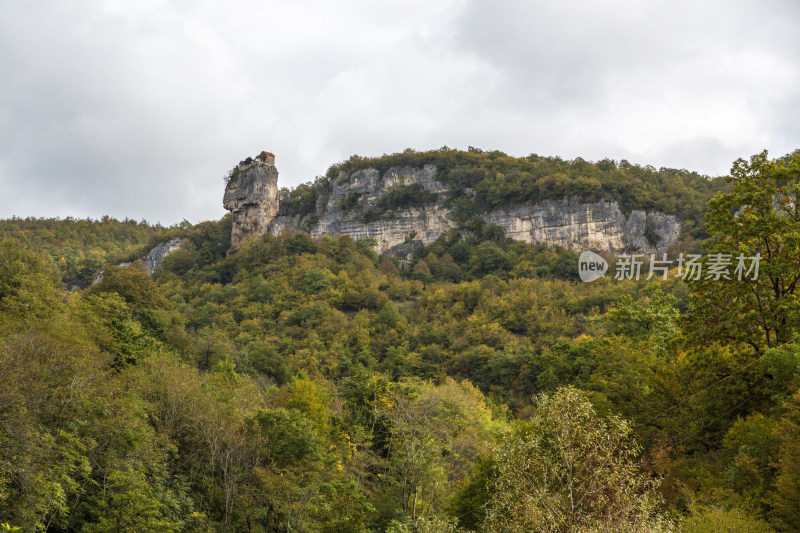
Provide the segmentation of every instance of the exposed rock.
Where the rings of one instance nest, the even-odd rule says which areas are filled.
[[[483,216],[485,221],[503,228],[505,235],[510,238],[531,243],[545,243],[578,250],[592,250],[616,252],[664,252],[667,246],[677,240],[681,229],[681,224],[675,216],[656,212],[648,213],[642,210],[635,210],[626,215],[621,211],[617,202],[580,203],[573,199],[553,200],[530,205],[522,204],[494,210]],[[652,242],[648,242],[648,233]]]
[[[159,244],[154,247],[144,256],[141,259],[144,264],[147,273],[151,275],[161,264],[165,258],[179,248],[184,239],[178,238],[174,238],[170,240]],[[101,269],[92,281],[92,285],[102,282],[104,278],[104,270]],[[124,262],[115,265],[119,267],[127,267],[131,265],[131,262]]]
[[[149,251],[142,259],[148,274],[152,274],[161,264],[166,256],[167,256],[179,248],[183,240],[177,237],[166,242],[159,244]]]
[[[435,179],[436,168],[430,164],[422,168],[391,168],[382,175],[373,168],[358,171],[349,176],[342,172],[331,184],[331,190],[324,203],[319,202],[317,206],[318,221],[310,231],[312,236],[348,234],[355,239],[374,238],[377,242],[377,251],[384,252],[413,239],[427,245],[452,226],[449,210],[444,207],[442,193],[448,189]],[[418,185],[426,191],[438,195],[438,200],[428,205],[392,211],[379,219],[365,222],[363,217],[366,210],[374,207],[390,188],[400,182],[407,186]],[[296,228],[298,224],[297,218],[278,217],[269,228],[272,233],[277,234]],[[342,200],[355,195],[358,197],[357,206],[349,210],[341,209]]]
[[[277,184],[278,172],[274,164],[269,163],[270,159],[265,157],[265,162],[259,159],[238,166],[232,171],[231,178],[227,184],[223,201],[223,206],[232,213],[232,222],[231,245],[237,249],[246,238],[261,236],[268,231],[270,222],[278,213],[278,189]]]
[[[438,203],[420,208],[413,208],[402,210],[392,213],[391,217],[375,221],[365,222],[359,220],[357,215],[352,215],[348,217],[341,217],[335,212],[320,218],[320,222],[311,231],[312,236],[348,234],[354,239],[369,238],[375,239],[377,243],[377,251],[381,253],[409,241],[419,242],[426,245],[434,241],[443,233],[453,226],[449,210],[443,207]]]
[[[353,239],[372,238],[377,242],[377,252],[389,253],[407,261],[418,247],[432,242],[455,225],[451,211],[444,205],[449,188],[436,180],[437,168],[429,164],[422,168],[394,167],[382,174],[374,168],[363,169],[349,175],[342,173],[330,182],[330,189],[318,198],[315,215],[302,221],[299,216],[278,215],[277,172],[274,166],[257,160],[237,166],[226,189],[224,202],[225,208],[233,212],[232,246],[238,247],[244,239],[270,232],[275,235],[309,228],[312,236],[349,234]],[[674,216],[655,211],[635,210],[625,214],[614,200],[583,204],[572,197],[533,204],[521,204],[502,207],[481,215],[486,222],[501,227],[507,237],[531,243],[543,243],[581,250],[648,253],[661,252],[678,239],[681,229],[680,221]],[[398,183],[426,194],[427,201],[422,205],[388,207],[379,201]],[[469,189],[462,194],[473,194]]]
[[[396,245],[384,251],[387,254],[398,258],[401,265],[410,263],[415,253],[420,250],[423,246],[422,242],[418,240],[412,240]]]
[[[284,233],[293,233],[299,230],[300,222],[299,215],[287,216],[280,215],[273,218],[269,226],[269,232],[276,236]]]
[[[435,179],[436,168],[429,165],[421,169],[409,168],[390,168],[382,177],[376,169],[365,169],[348,176],[342,173],[332,184],[332,189],[323,210],[318,208],[319,221],[311,230],[312,236],[348,234],[355,239],[370,237],[377,241],[377,250],[395,255],[408,255],[410,248],[403,245],[410,241],[426,246],[455,225],[449,209],[444,206],[444,193],[448,191],[447,187]],[[623,213],[616,202],[581,203],[572,198],[532,204],[522,204],[496,209],[481,216],[487,222],[501,227],[507,237],[531,243],[544,243],[566,247],[580,251],[588,249],[615,252],[661,252],[678,239],[682,226],[675,216],[652,211],[635,210],[627,214]],[[408,186],[415,184],[436,195],[437,200],[425,206],[397,210],[378,220],[365,222],[363,218],[365,210],[376,205],[379,199],[394,185],[400,182]],[[299,222],[296,217],[278,217],[269,228],[275,234],[294,230]],[[358,206],[348,211],[342,209],[340,199],[358,194]]]

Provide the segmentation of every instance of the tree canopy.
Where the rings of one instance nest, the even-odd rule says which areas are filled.
[[[37,531],[315,532],[616,531],[800,531],[800,353],[795,308],[797,154],[773,161],[763,154],[735,163],[729,185],[708,204],[708,254],[762,254],[759,279],[599,279],[589,284],[578,281],[575,251],[508,240],[493,226],[471,221],[415,252],[407,262],[376,254],[373,241],[340,236],[267,235],[229,251],[230,219],[164,228],[128,221],[0,220],[0,483],[0,530]],[[142,255],[152,239],[181,236],[185,242],[151,277],[137,264],[113,266]],[[503,154],[472,151],[444,154],[500,172]],[[608,160],[589,165],[603,172],[639,172]],[[582,168],[585,163],[531,160],[531,164]],[[453,164],[453,179],[472,180],[466,168]],[[100,268],[104,280],[88,287]]]

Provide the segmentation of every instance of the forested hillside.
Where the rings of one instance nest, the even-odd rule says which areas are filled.
[[[476,201],[489,205],[526,193],[530,199],[578,185],[569,176],[585,176],[587,198],[611,190],[630,206],[649,205],[708,222],[694,231],[708,254],[761,255],[759,279],[680,279],[676,269],[665,279],[616,280],[613,273],[589,284],[577,279],[577,252],[510,241],[491,224],[452,231],[417,253],[408,266],[375,253],[369,240],[303,234],[267,236],[230,251],[230,219],[164,229],[134,222],[25,220],[0,221],[0,393],[0,531],[323,531],[328,532],[587,531],[800,531],[800,309],[795,287],[800,276],[800,154],[771,162],[764,153],[736,163],[725,185],[691,174],[607,162],[594,165],[535,157],[515,161],[496,152],[406,153],[368,162],[369,166],[435,163],[453,182],[479,190]],[[178,234],[187,241],[150,277],[137,262],[123,269],[113,264],[141,256],[149,246]],[[102,265],[106,273],[101,283],[85,284]],[[365,162],[353,158],[341,167],[350,171]]]
[[[189,227],[187,223],[175,228],[168,229],[158,225],[153,226],[144,221],[138,222],[128,219],[121,221],[105,216],[102,220],[19,218],[0,220],[0,239],[11,239],[36,252],[54,263],[61,273],[64,283],[69,287],[76,285],[83,287],[89,285],[103,265],[130,261],[141,256],[154,245],[165,240],[181,228]]]

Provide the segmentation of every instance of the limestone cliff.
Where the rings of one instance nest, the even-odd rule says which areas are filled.
[[[144,265],[146,272],[151,275],[159,268],[166,257],[175,251],[179,249],[184,240],[181,238],[174,238],[168,241],[160,243],[147,252],[147,254],[140,258]],[[104,278],[104,271],[102,268],[95,276],[91,284],[93,285],[102,282]],[[127,262],[117,264],[118,267],[128,267],[133,263]],[[74,285],[72,289],[74,291],[80,288]]]
[[[621,252],[663,252],[669,244],[677,241],[682,226],[675,216],[655,211],[634,210],[627,214],[621,211],[617,202],[582,203],[568,198],[556,201],[548,201],[530,205],[516,205],[494,210],[483,216],[486,222],[502,227],[507,237],[531,243],[548,243],[580,251],[585,250]]]
[[[226,189],[225,207],[234,213],[232,243],[237,247],[247,235],[262,235],[267,230],[274,234],[305,229],[313,236],[347,234],[356,239],[368,237],[376,239],[378,251],[408,257],[417,246],[429,244],[457,224],[445,200],[453,193],[437,179],[437,168],[429,164],[421,168],[393,167],[382,174],[372,167],[349,174],[341,173],[328,183],[327,191],[318,197],[315,212],[304,215],[277,215],[277,171],[272,167],[251,164],[242,168]],[[656,211],[635,210],[624,213],[616,201],[582,203],[572,197],[557,200],[509,205],[480,214],[484,221],[501,227],[507,237],[531,243],[544,243],[582,250],[649,253],[662,252],[680,236],[681,224],[677,217]],[[458,193],[470,195],[469,189]]]
[[[174,238],[168,241],[158,244],[147,253],[142,259],[148,274],[152,274],[161,264],[166,257],[180,247],[184,239],[178,238]]]
[[[349,176],[341,175],[332,184],[331,192],[323,209],[318,211],[319,221],[311,230],[312,236],[348,234],[356,239],[366,237],[374,238],[378,242],[377,250],[382,253],[408,240],[417,240],[425,244],[433,241],[453,225],[449,210],[443,205],[444,199],[442,193],[447,189],[435,179],[436,167],[426,166],[421,169],[405,168],[388,170],[382,177],[376,169],[368,169],[356,172]],[[364,216],[368,209],[374,209],[391,188],[401,184],[407,187],[417,185],[420,189],[428,192],[434,201],[422,206],[393,210],[383,213],[379,219],[365,222]],[[359,204],[348,210],[341,207],[347,198],[357,198]]]
[[[270,223],[278,211],[278,171],[270,159],[261,159],[252,160],[248,158],[233,169],[227,183],[223,203],[224,208],[232,212],[232,225],[231,244],[234,248],[239,247],[244,240],[250,237],[262,235],[268,231]]]

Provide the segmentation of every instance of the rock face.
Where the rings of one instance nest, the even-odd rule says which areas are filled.
[[[238,246],[244,238],[269,231],[274,234],[297,231],[304,226],[314,236],[347,234],[356,239],[368,237],[377,240],[377,252],[409,257],[417,247],[431,243],[455,225],[454,219],[445,202],[449,187],[436,180],[437,169],[430,165],[420,168],[391,168],[382,175],[375,169],[364,169],[349,175],[342,173],[330,182],[329,191],[318,198],[315,214],[303,221],[296,216],[277,216],[277,172],[273,167],[259,163],[251,163],[242,168],[236,179],[232,179],[225,192],[225,207],[234,213],[232,240],[234,246]],[[634,210],[625,214],[615,200],[584,204],[571,198],[505,206],[481,215],[485,222],[499,226],[509,238],[532,243],[545,243],[569,248],[579,251],[588,250],[618,253],[660,253],[677,240],[681,231],[680,221],[674,216],[655,211]],[[400,186],[424,198],[426,202],[403,206],[387,205],[386,195]],[[473,191],[465,190],[463,194],[470,195]]]
[[[277,185],[278,171],[270,159],[258,160],[240,163],[231,173],[231,177],[226,187],[223,204],[226,209],[233,213],[231,241],[232,247],[237,248],[247,238],[261,236],[269,230],[269,224],[278,212],[278,189]]]
[[[145,255],[141,259],[148,274],[152,275],[154,271],[158,268],[167,256],[179,248],[183,241],[181,238],[173,238],[171,240],[158,244]],[[103,281],[104,277],[104,270],[101,269],[96,275],[91,284],[94,285]],[[131,265],[130,261],[117,264],[118,267],[127,267]],[[73,291],[80,288],[75,285],[71,290]]]
[[[149,251],[142,259],[148,274],[152,274],[161,264],[166,256],[167,256],[179,248],[183,240],[177,237],[166,242],[159,244]]]
[[[634,210],[626,215],[621,211],[617,202],[580,203],[568,198],[555,201],[548,201],[530,205],[516,205],[494,210],[483,216],[486,222],[502,227],[507,237],[531,243],[547,243],[581,251],[586,250],[620,252],[663,252],[669,244],[677,241],[682,227],[676,217],[656,211],[649,213],[643,210]]]
[[[421,169],[407,168],[391,168],[382,177],[376,169],[367,169],[356,172],[349,176],[342,174],[332,184],[332,189],[317,224],[311,230],[312,236],[348,234],[355,239],[370,237],[377,241],[377,251],[384,252],[413,239],[427,245],[452,226],[449,210],[443,206],[444,199],[442,193],[447,190],[442,184],[435,180],[436,168],[428,165]],[[436,201],[423,206],[396,210],[375,221],[363,222],[363,216],[366,209],[374,208],[391,187],[401,183],[407,187],[417,185],[426,191],[437,195]],[[344,199],[358,195],[358,206],[348,212],[339,207]]]

